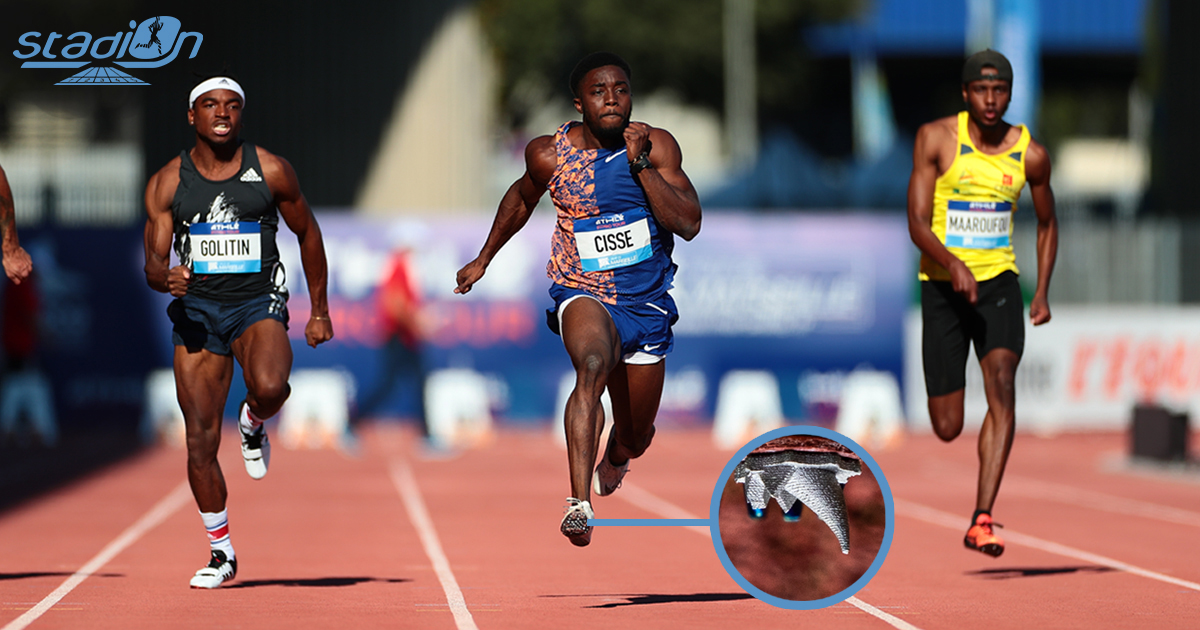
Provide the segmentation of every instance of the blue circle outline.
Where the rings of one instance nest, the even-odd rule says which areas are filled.
[[[890,486],[880,466],[863,447],[844,435],[823,427],[808,425],[798,425],[779,428],[756,437],[737,451],[721,472],[710,505],[710,524],[711,538],[716,552],[727,573],[749,594],[760,600],[777,607],[794,610],[814,610],[824,608],[841,602],[857,593],[870,581],[881,567],[890,548],[894,531],[894,504]],[[865,573],[847,588],[831,596],[816,600],[789,600],[768,594],[746,580],[732,563],[725,549],[719,529],[720,501],[725,487],[735,468],[753,449],[776,438],[790,435],[813,435],[834,440],[849,448],[865,462],[874,474],[883,496],[885,507],[885,529],[882,542],[874,560]]]

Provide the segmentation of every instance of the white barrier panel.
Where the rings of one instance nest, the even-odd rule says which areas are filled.
[[[140,428],[142,440],[147,444],[160,442],[176,448],[185,446],[185,426],[183,414],[178,402],[174,376],[172,368],[162,368],[151,371],[146,378],[143,415]]]
[[[467,369],[444,369],[432,372],[426,380],[424,390],[429,437],[434,446],[441,448],[467,448],[480,445],[492,437],[492,419],[487,379],[480,373]]]
[[[1026,313],[1026,345],[1017,374],[1017,429],[1044,432],[1080,429],[1114,430],[1127,428],[1133,406],[1139,402],[1154,403],[1200,416],[1200,307],[1107,307],[1055,306],[1051,303],[1053,320],[1044,326],[1031,327]],[[921,355],[921,321],[919,308],[910,311],[905,324],[905,390],[908,414],[914,429],[930,431]],[[973,352],[968,360],[965,409],[967,429],[980,427],[986,411],[981,372]]]
[[[734,450],[761,434],[784,425],[778,380],[772,372],[753,370],[736,370],[725,373],[719,385],[713,431],[714,444],[722,450]]]
[[[331,369],[302,369],[294,371],[289,379],[292,391],[280,412],[279,433],[280,443],[288,449],[341,447],[349,434],[350,401],[354,399],[355,387],[353,378],[347,371]]]
[[[884,449],[894,446],[901,440],[904,429],[904,418],[899,385],[891,372],[866,369],[855,369],[843,381],[835,430],[861,445]]]

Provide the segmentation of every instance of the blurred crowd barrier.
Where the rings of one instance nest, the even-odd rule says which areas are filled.
[[[909,240],[905,217],[899,213],[753,214],[710,212],[698,239],[674,244],[679,267],[673,292],[681,315],[668,361],[661,416],[666,423],[707,424],[718,414],[722,379],[736,371],[766,372],[776,382],[783,420],[835,424],[852,373],[880,372],[900,382],[909,424],[925,426],[919,359],[919,332],[904,324],[916,306],[916,251]],[[541,209],[499,255],[470,295],[454,295],[455,272],[477,254],[491,222],[469,217],[379,218],[320,212],[329,265],[329,289],[336,339],[314,351],[302,342],[309,301],[295,238],[282,230],[279,248],[287,269],[296,367],[342,369],[354,387],[348,418],[421,416],[426,376],[440,370],[468,370],[479,376],[474,391],[486,393],[489,413],[499,422],[544,422],[556,416],[560,384],[572,371],[561,342],[546,326],[549,281],[544,274],[554,217]],[[1189,295],[1189,244],[1200,226],[1166,220],[1119,222],[1072,219],[1061,223],[1059,260],[1051,291],[1054,322],[1031,331],[1019,377],[1022,427],[1113,427],[1137,401],[1193,406],[1192,391],[1200,391],[1200,340],[1186,331],[1200,329],[1200,315],[1178,303]],[[43,309],[39,317],[42,365],[53,390],[53,404],[64,428],[82,422],[137,423],[146,402],[146,377],[154,368],[169,367],[172,353],[166,296],[146,288],[139,218],[118,229],[46,224],[22,230],[22,241],[34,257]],[[401,255],[410,261],[414,290],[420,295],[418,356],[415,362],[394,353],[401,345],[389,334],[380,293]],[[1034,224],[1017,223],[1016,246],[1027,292],[1036,276]],[[741,414],[749,426],[779,422],[773,411]],[[874,415],[891,416],[892,394],[868,406]],[[229,397],[228,415],[243,393],[239,374]],[[368,411],[357,407],[368,398],[376,401]],[[982,418],[982,410],[971,409],[968,418]]]
[[[109,145],[53,146],[46,147],[14,148],[0,152],[0,165],[4,168],[13,193],[18,226],[49,224],[67,227],[108,227],[129,225],[145,217],[142,202],[145,180],[142,173],[142,153],[136,145]]]

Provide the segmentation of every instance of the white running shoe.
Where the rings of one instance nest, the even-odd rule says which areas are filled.
[[[608,496],[621,486],[623,478],[629,470],[629,461],[620,466],[611,465],[605,453],[595,470],[592,482],[592,490],[599,496]]]
[[[588,501],[582,501],[573,497],[568,497],[565,513],[560,525],[560,530],[575,546],[585,546],[589,544],[593,527],[587,524],[588,519],[594,518],[593,509]]]
[[[269,440],[265,428],[265,423],[259,425],[254,431],[247,433],[241,420],[244,415],[248,413],[248,405],[244,400],[239,409],[239,417],[238,426],[241,439],[241,450],[247,472],[252,479],[261,479],[267,474],[271,450]]]
[[[237,559],[227,559],[226,554],[220,550],[212,550],[211,558],[208,565],[198,570],[190,581],[191,588],[215,589],[226,582],[234,579],[237,571]]]

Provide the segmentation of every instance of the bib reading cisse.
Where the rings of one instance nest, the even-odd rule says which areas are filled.
[[[632,265],[647,259],[652,255],[651,236],[647,215],[643,212],[625,212],[581,219],[574,221],[574,235],[583,271],[603,271]]]

